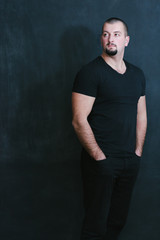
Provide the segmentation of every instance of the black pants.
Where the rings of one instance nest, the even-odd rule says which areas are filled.
[[[114,240],[118,239],[119,234],[125,224],[128,213],[129,205],[133,188],[138,174],[140,162],[141,158],[134,154],[130,156],[126,156],[124,157],[109,155],[105,160],[97,161],[90,157],[84,149],[82,152],[81,163],[82,177],[83,181],[84,199],[85,216],[84,218],[81,236],[81,240]]]

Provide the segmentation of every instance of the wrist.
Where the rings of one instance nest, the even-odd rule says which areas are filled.
[[[142,154],[142,149],[136,149],[135,152],[136,155],[141,156]]]
[[[93,155],[93,158],[96,160],[102,160],[106,158],[105,154],[101,151],[99,151],[97,152]]]

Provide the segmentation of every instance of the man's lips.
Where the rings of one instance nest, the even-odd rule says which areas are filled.
[[[115,47],[115,45],[113,44],[107,44],[108,47]]]

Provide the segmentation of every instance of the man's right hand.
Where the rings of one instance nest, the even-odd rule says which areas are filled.
[[[103,152],[96,154],[95,157],[93,157],[96,161],[100,161],[106,159],[106,157]]]

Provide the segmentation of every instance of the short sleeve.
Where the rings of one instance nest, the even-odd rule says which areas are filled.
[[[141,96],[144,96],[146,93],[146,81],[143,71],[142,72],[142,85]]]
[[[90,96],[95,97],[97,96],[97,85],[98,85],[96,76],[95,72],[93,68],[85,67],[83,67],[77,74],[74,81],[73,85],[72,92],[75,92]]]

